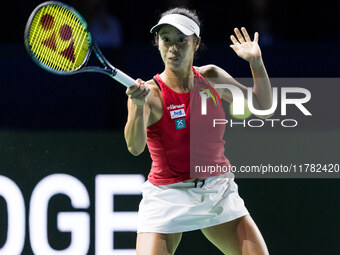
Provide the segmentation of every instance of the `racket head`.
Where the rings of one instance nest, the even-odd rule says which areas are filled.
[[[34,61],[41,67],[46,70],[56,74],[71,74],[80,70],[86,63],[90,55],[92,44],[92,38],[85,20],[75,9],[63,3],[55,1],[49,1],[43,3],[36,7],[30,16],[26,25],[24,37],[25,37],[25,46],[28,53]]]

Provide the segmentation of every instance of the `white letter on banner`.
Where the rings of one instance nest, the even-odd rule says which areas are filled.
[[[5,200],[7,205],[8,223],[7,238],[6,242],[0,250],[0,255],[14,255],[21,254],[24,246],[25,238],[25,204],[23,196],[20,190],[16,184],[10,179],[4,176],[0,176],[0,194]]]
[[[64,174],[53,174],[46,177],[39,182],[33,191],[31,196],[29,217],[31,246],[35,255],[64,255],[68,254],[77,255],[82,255],[87,254],[90,242],[90,221],[88,213],[84,212],[60,212],[57,216],[59,230],[64,231],[71,232],[71,244],[67,249],[61,250],[56,250],[51,247],[50,246],[48,241],[47,220],[48,205],[50,198],[57,194],[65,194],[70,198],[73,208],[78,209],[87,209],[90,204],[89,196],[86,187],[79,180],[72,176]]]
[[[137,212],[114,212],[114,202],[113,195],[141,195],[140,186],[145,182],[145,177],[142,175],[96,175],[96,191],[95,195],[96,199],[95,204],[96,211],[95,216],[96,229],[95,230],[96,235],[95,238],[95,255],[136,255],[136,249],[114,249],[113,236],[114,238],[114,231],[136,231],[137,223]]]

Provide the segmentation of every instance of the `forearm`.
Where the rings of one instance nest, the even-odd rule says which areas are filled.
[[[261,110],[265,110],[270,108],[272,105],[272,93],[271,84],[266,70],[263,61],[261,57],[258,58],[252,61],[250,61],[250,66],[254,82],[253,95],[256,98],[257,102],[261,108]]]
[[[129,100],[128,113],[128,120],[126,124],[124,132],[127,145],[129,151],[134,155],[138,155],[143,152],[146,144],[146,135],[147,137],[146,126],[145,105],[137,105],[132,102],[132,100]]]

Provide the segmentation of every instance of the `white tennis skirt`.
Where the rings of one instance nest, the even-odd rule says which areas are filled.
[[[228,178],[227,174],[206,178],[204,183],[201,181],[195,184],[194,182],[181,182],[168,185],[154,185],[147,181],[141,186],[143,197],[139,206],[137,232],[175,233],[196,230],[228,222],[243,216],[249,214],[244,204],[243,200],[238,193],[238,187],[233,178]]]

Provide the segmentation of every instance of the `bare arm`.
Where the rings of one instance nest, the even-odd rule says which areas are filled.
[[[127,145],[128,149],[132,154],[136,156],[140,154],[144,151],[146,143],[146,136],[147,138],[146,129],[149,121],[150,115],[150,107],[147,98],[151,90],[146,86],[144,81],[137,79],[138,84],[131,87],[127,89],[126,93],[128,96],[128,117],[124,132],[125,138]]]
[[[252,42],[244,27],[242,29],[244,37],[241,35],[239,30],[236,27],[235,31],[238,41],[232,34],[231,39],[234,44],[230,46],[237,54],[239,56],[249,62],[253,78],[253,89],[252,98],[254,107],[259,110],[265,110],[270,108],[272,104],[272,94],[270,81],[262,60],[261,52],[257,42],[258,42],[258,33],[255,33],[254,41]],[[232,77],[231,75],[221,68],[215,65],[207,65],[199,68],[200,73],[212,84],[231,84],[241,89],[246,99],[248,96],[248,92],[247,88]],[[233,103],[233,96],[229,89],[220,90],[218,88],[217,90],[221,97],[223,99],[230,103]],[[261,118],[267,118],[272,115],[266,116],[257,116]]]
[[[264,110],[269,109],[272,105],[272,93],[270,81],[262,59],[262,55],[258,42],[259,34],[256,32],[254,36],[254,40],[252,42],[246,30],[243,26],[241,29],[242,33],[236,27],[234,30],[237,40],[233,34],[230,38],[233,43],[230,47],[235,51],[238,56],[249,62],[254,82],[253,95],[254,107],[260,110]]]

